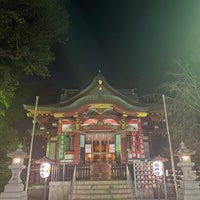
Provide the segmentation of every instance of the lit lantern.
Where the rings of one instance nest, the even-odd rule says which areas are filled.
[[[191,161],[191,155],[194,155],[195,153],[195,151],[188,149],[183,142],[183,140],[180,145],[180,148],[176,151],[174,155],[179,157],[179,165],[189,164],[193,163]]]
[[[20,143],[17,150],[7,154],[8,157],[12,158],[12,163],[7,167],[11,170],[12,174],[12,175],[6,186],[5,184],[4,190],[5,191],[0,194],[0,199],[10,199],[23,200],[27,200],[27,194],[24,190],[24,184],[23,184],[20,176],[22,171],[25,167],[25,165],[23,165],[24,159],[25,158],[29,157],[28,156],[22,149],[22,145]]]
[[[164,167],[162,162],[160,161],[154,161],[153,164],[153,172],[155,176],[162,176],[164,172]]]
[[[44,164],[43,162],[40,166],[40,176],[43,178],[48,178],[50,174],[51,166],[51,164],[46,162]]]
[[[23,159],[21,158],[13,158],[12,161],[13,166],[14,165],[18,165],[23,164]]]
[[[15,151],[7,154],[8,157],[12,158],[12,165],[16,166],[15,165],[23,166],[24,158],[26,158],[29,156],[24,152],[23,152],[21,143],[18,147],[19,148]]]
[[[183,162],[190,162],[191,161],[191,157],[188,155],[184,155],[181,157]]]
[[[194,167],[194,162],[191,161],[191,156],[195,154],[195,151],[191,150],[186,147],[185,146],[183,142],[181,142],[180,147],[176,152],[174,155],[179,157],[179,164],[178,162],[177,166],[180,167],[183,173],[182,177],[182,181],[187,180],[187,181],[190,180],[190,181],[193,180],[193,182],[196,178],[196,172],[192,170],[193,165]]]

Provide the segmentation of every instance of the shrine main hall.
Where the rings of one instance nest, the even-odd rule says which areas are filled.
[[[37,108],[35,137],[34,142],[33,151],[39,152],[36,157],[39,158],[45,157],[57,163],[76,164],[103,162],[126,163],[130,160],[137,159],[150,159],[154,153],[152,142],[155,136],[159,123],[163,120],[163,113],[160,105],[149,104],[141,103],[134,89],[114,89],[107,81],[103,75],[99,72],[94,78],[92,82],[84,89],[63,89],[58,103],[46,105],[39,105]],[[28,117],[34,118],[35,105],[24,105]]]

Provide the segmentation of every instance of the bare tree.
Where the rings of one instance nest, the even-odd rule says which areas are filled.
[[[183,140],[187,147],[191,148],[196,151],[196,158],[200,155],[200,126],[199,122],[200,118],[200,78],[194,68],[190,67],[188,63],[186,62],[175,60],[176,71],[170,74],[170,81],[163,84],[159,87],[159,91],[166,95],[168,115],[169,115],[169,123],[173,148],[177,148],[182,140]],[[197,158],[195,159],[196,163],[199,162]]]

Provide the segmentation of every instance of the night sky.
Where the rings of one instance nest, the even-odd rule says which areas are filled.
[[[70,15],[70,21],[71,25],[69,35],[69,41],[64,45],[58,45],[53,48],[56,58],[54,62],[50,64],[51,77],[44,80],[40,78],[30,86],[33,87],[32,95],[40,95],[40,103],[56,103],[61,88],[85,88],[89,84],[100,69],[102,73],[110,84],[115,88],[136,88],[137,93],[141,94],[153,93],[160,84],[167,79],[166,73],[173,69],[172,60],[182,58],[187,59],[190,55],[194,43],[193,33],[198,29],[200,18],[200,1],[196,0],[144,0],[66,0],[66,6]]]

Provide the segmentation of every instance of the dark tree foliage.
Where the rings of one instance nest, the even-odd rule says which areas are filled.
[[[19,135],[16,130],[16,124],[20,125],[22,117],[21,111],[14,106],[14,104],[22,103],[19,99],[19,85],[20,89],[23,83],[23,79],[33,75],[45,77],[49,76],[48,65],[55,58],[51,50],[53,45],[59,42],[65,43],[68,39],[69,17],[65,7],[59,0],[0,0],[0,122],[0,137],[1,135],[0,144],[0,190],[2,190],[4,185],[7,183],[9,177],[7,166],[10,161],[7,157],[7,153],[16,149],[19,144]]]
[[[69,25],[68,15],[65,8],[59,2],[59,0],[16,0],[0,0],[0,73],[0,114],[3,114],[8,107],[15,96],[15,91],[22,77],[33,75],[38,75],[44,77],[49,76],[48,65],[54,58],[54,57],[51,51],[52,46],[57,42],[67,42],[67,33]]]

